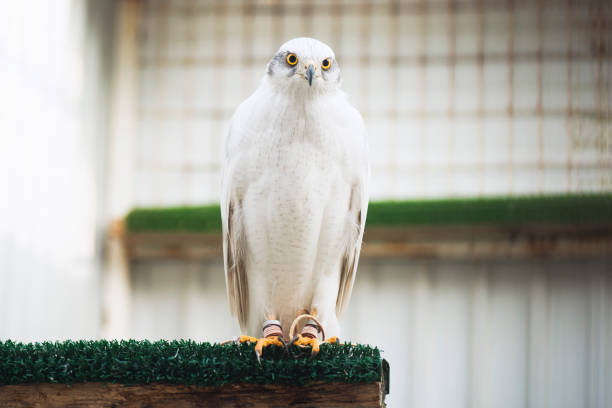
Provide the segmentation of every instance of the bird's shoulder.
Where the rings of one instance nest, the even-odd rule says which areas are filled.
[[[367,132],[364,120],[358,109],[350,102],[349,98],[345,93],[341,92],[338,97],[336,105],[340,107],[340,113],[338,116],[342,117],[342,120],[345,127],[350,138],[353,142],[357,142],[366,150],[368,149]]]
[[[224,152],[226,157],[232,156],[244,138],[255,131],[253,128],[252,120],[249,120],[257,106],[255,99],[256,92],[241,103],[235,110],[229,123],[229,127],[226,135]]]

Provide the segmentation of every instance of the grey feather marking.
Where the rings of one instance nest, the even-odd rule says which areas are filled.
[[[338,317],[341,317],[349,302],[355,276],[360,253],[364,224],[362,217],[362,209],[358,207],[355,223],[358,227],[356,234],[356,240],[354,246],[348,250],[342,260],[340,271],[340,276],[336,306],[336,313]],[[349,212],[356,207],[353,206],[361,206],[360,200],[356,199],[357,192],[354,189],[349,202]]]
[[[291,52],[285,51],[281,51],[276,54],[269,62],[267,66],[267,74],[271,76],[275,74],[277,67],[283,67],[288,70],[287,77],[294,75],[297,69],[298,63],[294,66],[290,66],[286,61],[286,57]]]
[[[225,263],[226,261],[227,278],[231,310],[231,312],[237,315],[241,328],[246,327],[248,312],[249,297],[248,290],[248,283],[244,259],[244,255],[237,247],[242,239],[236,236],[234,231],[233,224],[239,220],[235,219],[234,202],[230,200],[228,209],[227,232],[224,238],[227,249]]]

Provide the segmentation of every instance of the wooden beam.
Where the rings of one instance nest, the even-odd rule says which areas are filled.
[[[304,386],[271,384],[261,385],[239,384],[231,384],[215,387],[207,387],[188,385],[154,384],[125,386],[121,384],[87,383],[79,383],[70,385],[62,384],[25,384],[0,386],[0,406],[21,407],[43,406],[48,407],[80,407],[85,406],[108,407],[159,407],[176,406],[185,407],[208,406],[239,407],[281,407],[285,406],[298,407],[384,407],[385,387],[383,381],[359,384],[321,383]]]
[[[115,27],[115,36],[113,78],[111,89],[111,120],[107,159],[107,166],[108,171],[105,198],[106,217],[115,218],[127,212],[133,203],[133,194],[134,176],[132,171],[135,145],[136,109],[137,93],[136,89],[137,77],[138,20],[140,13],[140,0],[125,0],[118,3]],[[103,338],[125,338],[129,332],[130,297],[129,259],[125,253],[123,243],[117,234],[109,234],[105,243],[105,253],[102,277],[103,288],[102,299],[103,304],[102,333]]]
[[[375,228],[365,231],[363,254],[365,258],[400,257],[415,259],[527,259],[556,258],[580,258],[602,256],[612,256],[612,225],[543,225],[534,224],[530,225],[434,226],[393,228]]]
[[[457,260],[464,259],[580,258],[601,256],[606,257],[612,256],[612,224],[587,224],[537,225],[453,225],[385,227],[366,227],[362,256],[364,258],[453,259]],[[173,232],[159,233],[137,232],[128,232],[123,236],[129,259],[134,260],[169,258],[204,260],[221,260],[222,249],[220,233],[201,233]]]

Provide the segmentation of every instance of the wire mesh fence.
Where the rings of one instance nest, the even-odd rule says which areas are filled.
[[[234,108],[255,89],[265,71],[265,64],[284,41],[297,36],[311,36],[326,42],[335,50],[343,75],[344,88],[363,115],[370,134],[373,199],[400,198],[558,193],[612,190],[611,108],[612,4],[604,0],[568,1],[441,1],[216,1],[142,0],[139,35],[137,156],[135,163],[137,205],[192,203],[217,200],[223,139]]]

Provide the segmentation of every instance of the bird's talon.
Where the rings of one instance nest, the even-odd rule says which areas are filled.
[[[289,344],[295,344],[296,346],[298,345],[294,343],[300,338],[300,335],[299,334],[295,336],[289,341]]]
[[[282,343],[284,351],[284,354],[288,354],[289,351],[287,342],[282,337],[278,337],[278,340]]]

